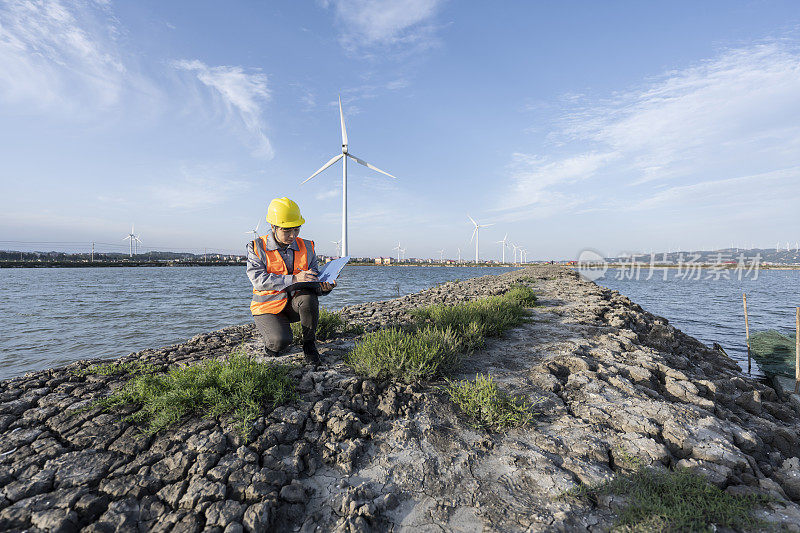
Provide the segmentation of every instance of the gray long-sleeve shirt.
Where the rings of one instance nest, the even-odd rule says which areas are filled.
[[[253,241],[249,242],[247,246],[248,255],[246,272],[255,290],[263,291],[268,290],[283,290],[292,284],[293,280],[294,252],[300,250],[296,240],[284,248],[279,246],[275,240],[273,234],[268,234],[266,245],[267,250],[278,250],[285,263],[287,270],[290,274],[286,275],[272,274],[267,271],[266,257],[262,254],[256,255],[253,249]],[[309,270],[319,274],[318,259],[312,247],[306,239],[306,250],[308,257]]]

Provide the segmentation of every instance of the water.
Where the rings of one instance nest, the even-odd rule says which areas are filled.
[[[667,269],[666,281],[662,270],[654,271],[650,280],[646,279],[650,271],[642,269],[638,280],[634,277],[627,279],[623,271],[611,269],[603,278],[596,280],[597,284],[617,290],[651,313],[668,318],[671,324],[709,346],[718,342],[743,370],[747,371],[747,355],[742,294],[747,293],[748,313],[750,332],[775,329],[794,338],[795,332],[795,308],[800,305],[800,270],[759,270],[757,279],[752,275],[738,279],[716,279],[705,271],[699,280],[678,278],[676,269]],[[764,375],[753,360],[752,375],[760,377]]]
[[[197,334],[233,325],[253,322],[248,307],[252,289],[242,266],[235,267],[117,268],[76,268],[0,269],[0,379],[6,379],[32,371],[63,365],[79,359],[116,357],[147,348],[155,348],[181,342]],[[341,273],[338,287],[329,295],[321,298],[322,305],[331,310],[358,303],[388,299],[419,291],[445,281],[509,272],[509,267],[462,267],[348,266]]]

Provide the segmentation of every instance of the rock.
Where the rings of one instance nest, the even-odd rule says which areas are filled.
[[[68,452],[45,463],[44,468],[54,470],[54,487],[59,488],[65,488],[90,485],[94,485],[107,474],[115,460],[112,454],[89,449],[80,451]]]
[[[735,402],[736,404],[745,408],[749,412],[756,415],[760,415],[763,409],[761,395],[758,390],[750,390],[742,393],[736,397]]]
[[[779,481],[781,486],[787,497],[796,501],[800,501],[800,459],[793,457],[784,461],[779,472]]]
[[[244,530],[248,533],[258,533],[269,530],[272,516],[272,510],[270,504],[266,502],[259,502],[248,507],[244,514],[243,521]]]
[[[66,509],[53,509],[34,512],[31,516],[31,524],[35,527],[43,531],[51,533],[70,533],[78,530],[78,516],[76,512]]]
[[[224,528],[233,523],[240,523],[247,508],[238,502],[230,500],[225,501],[218,501],[211,504],[205,513],[207,527],[218,526]]]
[[[299,481],[293,480],[290,484],[283,487],[280,491],[280,495],[281,499],[290,503],[304,503],[307,499],[304,487]]]
[[[218,482],[214,482],[202,477],[196,476],[189,481],[188,486],[185,493],[179,502],[179,507],[187,509],[192,509],[202,502],[224,500],[226,493],[226,488],[225,484]]]
[[[108,508],[92,526],[90,530],[99,531],[138,531],[137,525],[140,518],[140,506],[138,500],[131,498],[123,500],[112,502]]]

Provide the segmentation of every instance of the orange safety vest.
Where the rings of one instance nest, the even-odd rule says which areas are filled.
[[[253,288],[253,295],[250,307],[252,315],[271,314],[279,314],[284,308],[288,300],[288,296],[286,290],[272,290],[260,291]],[[278,250],[266,250],[267,236],[253,240],[253,250],[257,257],[261,257],[260,253],[264,255],[267,266],[267,272],[271,274],[288,275],[287,268]],[[314,252],[314,242],[298,238],[296,240],[299,250],[294,252],[293,275],[309,268],[308,250],[307,243]]]

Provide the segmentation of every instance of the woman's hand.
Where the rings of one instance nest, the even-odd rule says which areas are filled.
[[[331,291],[336,285],[336,284],[335,280],[334,282],[322,282],[320,285],[321,290],[323,293],[327,293]]]
[[[318,281],[317,275],[313,271],[308,270],[302,271],[295,275],[294,276],[295,283],[300,282],[311,282]]]

